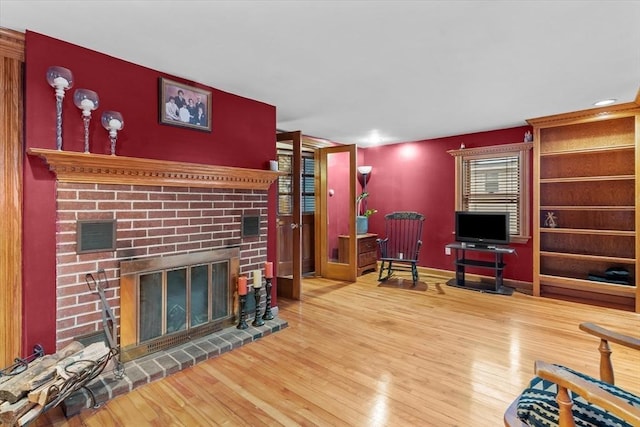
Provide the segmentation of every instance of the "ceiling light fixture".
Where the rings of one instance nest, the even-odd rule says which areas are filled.
[[[604,106],[612,104],[616,102],[616,99],[610,98],[612,99],[607,99],[596,102],[592,105],[597,106]]]

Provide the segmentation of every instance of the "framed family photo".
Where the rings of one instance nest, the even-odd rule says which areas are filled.
[[[170,125],[190,128],[210,132],[212,128],[211,121],[212,92],[198,88],[190,86],[164,78],[159,78],[159,117],[160,123]]]

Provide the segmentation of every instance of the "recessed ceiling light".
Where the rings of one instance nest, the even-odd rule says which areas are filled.
[[[593,105],[598,106],[604,106],[612,104],[616,102],[616,99],[606,99],[594,103]]]

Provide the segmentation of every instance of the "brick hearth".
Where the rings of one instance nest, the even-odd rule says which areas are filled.
[[[193,340],[185,344],[139,358],[125,364],[125,376],[121,379],[116,379],[112,371],[105,371],[86,386],[95,397],[95,403],[99,405],[117,396],[131,391],[138,387],[163,378],[208,359],[214,358],[234,349],[250,343],[287,327],[288,323],[284,320],[277,317],[273,320],[265,321],[265,325],[260,327],[251,326],[243,331],[232,326],[207,336]],[[93,403],[90,393],[82,389],[69,396],[61,405],[67,418],[77,414],[82,410],[92,407]]]

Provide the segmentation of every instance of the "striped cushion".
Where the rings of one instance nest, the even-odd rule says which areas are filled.
[[[556,400],[557,384],[535,377],[530,383],[528,388],[523,392],[518,402],[517,415],[524,422],[531,426],[544,427],[557,426],[559,422],[559,409]],[[632,427],[632,425],[596,405],[591,404],[577,394],[569,391],[570,396],[573,401],[573,413],[576,426],[595,427],[607,426],[624,427]],[[640,408],[640,398],[617,387],[562,366],[562,368],[592,383],[614,395],[625,400],[635,406]]]

